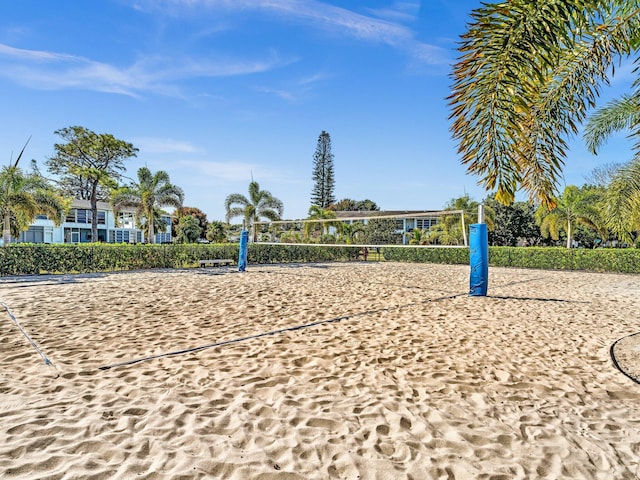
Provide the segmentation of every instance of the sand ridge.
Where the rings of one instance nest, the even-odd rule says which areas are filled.
[[[0,280],[0,297],[58,369],[46,366],[8,318],[0,323],[0,470],[5,478],[140,478],[325,479],[554,478],[635,479],[640,477],[640,387],[614,368],[608,352],[613,341],[640,329],[635,313],[640,303],[640,286],[634,276],[491,268],[489,297],[467,297],[469,267],[388,263],[334,264],[299,266],[252,266],[244,273],[195,269]],[[101,366],[319,322],[314,326],[105,370]]]

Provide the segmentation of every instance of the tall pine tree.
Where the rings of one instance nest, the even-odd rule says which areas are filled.
[[[335,157],[331,152],[331,141],[329,133],[323,130],[319,136],[316,150],[313,157],[313,175],[314,185],[311,196],[311,204],[326,209],[335,202],[334,190],[335,186],[333,158]]]

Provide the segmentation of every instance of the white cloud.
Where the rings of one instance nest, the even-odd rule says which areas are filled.
[[[131,140],[131,143],[139,149],[141,153],[148,154],[162,154],[185,153],[197,153],[201,151],[190,143],[189,142],[177,140],[169,138],[145,137],[139,137]]]
[[[393,21],[410,22],[415,20],[420,10],[420,2],[412,1],[401,1],[399,2],[395,2],[391,7],[376,9],[367,9],[368,12],[377,17],[385,19],[389,21]]]
[[[48,51],[20,49],[8,45],[0,44],[0,75],[8,78],[20,84],[36,89],[51,90],[74,88],[121,94],[136,97],[148,92],[172,96],[181,96],[175,81],[193,78],[238,76],[264,72],[288,63],[282,60],[272,51],[267,58],[258,60],[216,59],[197,59],[189,58],[176,61],[170,58],[152,57],[141,58],[130,66],[124,68],[101,62],[94,61],[83,57]]]
[[[156,12],[160,11],[170,15],[182,16],[195,15],[202,16],[204,8],[218,15],[222,9],[232,12],[259,11],[273,14],[280,20],[299,21],[310,24],[314,28],[357,38],[364,41],[387,44],[400,49],[410,54],[420,53],[424,50],[435,50],[439,47],[424,44],[416,40],[415,31],[397,22],[414,19],[420,5],[413,1],[397,2],[392,8],[383,10],[370,10],[373,14],[386,19],[372,17],[316,0],[139,0],[136,4],[137,9]],[[443,63],[442,55],[428,55],[420,54],[416,59],[428,63]]]
[[[3,44],[0,44],[0,57],[2,55],[26,60],[47,61],[86,61],[85,59],[75,56],[44,51],[20,49]]]

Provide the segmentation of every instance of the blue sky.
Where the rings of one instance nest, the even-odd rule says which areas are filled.
[[[139,166],[168,171],[172,182],[185,189],[185,205],[202,209],[210,220],[224,219],[224,198],[231,193],[245,193],[252,177],[284,203],[286,218],[304,218],[310,205],[312,160],[319,134],[325,129],[331,136],[338,198],[371,199],[384,209],[441,209],[449,199],[467,194],[479,201],[487,195],[461,164],[449,131],[447,98],[451,82],[448,76],[456,57],[456,43],[479,0],[340,1],[300,0],[19,0],[0,3],[0,87],[3,115],[0,151],[7,161],[33,136],[24,156],[42,165],[60,139],[53,131],[75,124],[131,142],[140,149],[138,157],[127,162],[127,175],[134,179]],[[624,135],[616,135],[596,158],[586,151],[578,137],[573,143],[565,169],[565,183],[580,184],[597,165],[631,159],[631,145]],[[608,99],[630,89],[631,65],[623,65],[602,98]]]

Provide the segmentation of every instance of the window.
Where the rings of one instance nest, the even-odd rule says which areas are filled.
[[[76,221],[76,209],[71,209],[68,213],[66,217],[66,222],[73,223],[77,222]]]
[[[121,230],[119,229],[115,231],[115,243],[129,243],[129,231],[127,230]]]
[[[133,228],[134,226],[134,219],[132,214],[130,213],[120,212],[118,216],[118,222],[121,227],[128,228]]]
[[[32,226],[26,231],[21,233],[19,241],[29,243],[44,243],[44,228],[40,226],[40,227],[36,226]]]
[[[424,218],[422,219],[417,219],[416,222],[416,228],[421,229],[428,230],[432,226],[436,224],[437,223],[437,219],[433,218]]]
[[[106,211],[98,211],[97,214],[97,224],[101,225],[105,225],[106,223]]]
[[[76,212],[76,222],[79,223],[87,223],[89,222],[87,218],[87,210],[82,209],[78,209]]]

